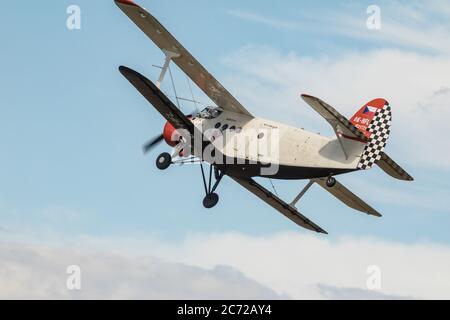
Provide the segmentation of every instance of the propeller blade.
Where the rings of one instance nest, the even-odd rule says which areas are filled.
[[[148,153],[149,151],[164,139],[164,138],[163,134],[160,135],[154,138],[148,142],[143,146],[143,150],[144,154]]]

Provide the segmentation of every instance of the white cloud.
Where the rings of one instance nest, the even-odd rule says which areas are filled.
[[[323,285],[317,285],[318,289],[322,296],[327,299],[336,300],[347,300],[351,299],[362,300],[394,300],[417,299],[413,297],[404,297],[392,295],[387,295],[377,291],[354,288],[340,288],[331,286]]]
[[[233,10],[226,12],[230,15],[234,17],[248,21],[262,24],[271,27],[279,29],[283,29],[296,30],[300,29],[302,27],[296,22],[292,21],[280,20],[263,16],[255,13],[240,11],[236,10]]]
[[[133,257],[101,252],[86,251],[72,248],[54,249],[42,246],[31,246],[15,244],[0,244],[0,299],[248,299],[271,299],[286,298],[286,295],[278,295],[273,291],[246,277],[241,273],[231,267],[218,265],[208,269],[177,263],[168,263],[156,258]],[[66,270],[69,265],[78,265],[81,269],[81,290],[68,290],[66,286],[67,277]]]
[[[350,298],[397,298],[408,297],[432,299],[450,299],[450,247],[427,243],[405,244],[365,238],[344,238],[337,240],[324,239],[314,236],[287,232],[263,237],[254,237],[237,234],[191,235],[182,246],[161,245],[158,254],[164,257],[203,267],[211,267],[218,264],[226,264],[241,271],[247,276],[279,292],[287,293],[295,299]],[[368,291],[366,284],[368,278],[367,267],[375,264],[381,268],[381,291]]]
[[[72,241],[72,245],[54,249],[47,246],[0,244],[0,298],[86,298],[144,298],[253,299],[287,298],[302,299],[401,299],[405,298],[432,299],[450,299],[450,247],[431,243],[406,244],[370,238],[343,238],[334,240],[298,233],[284,232],[263,237],[250,236],[234,233],[210,234],[192,234],[180,243],[172,243],[145,238],[113,238],[109,239],[87,238]],[[68,291],[65,286],[67,265],[79,265],[82,270],[82,292]],[[366,284],[369,276],[367,267],[377,264],[381,271],[381,290],[368,290]]]
[[[450,8],[448,2],[440,1],[409,1],[407,5],[396,1],[383,1],[378,4],[381,11],[381,30],[367,30],[366,21],[369,16],[366,11],[367,6],[355,3],[350,4],[346,3],[328,8],[320,8],[320,11],[310,11],[314,8],[309,9],[308,14],[301,14],[294,20],[274,17],[254,12],[235,10],[227,12],[231,16],[249,22],[272,28],[288,31],[308,31],[311,35],[320,34],[342,36],[356,39],[360,41],[398,47],[404,47],[412,49],[418,49],[426,52],[443,53],[450,53],[450,44],[448,40],[450,33],[450,26],[447,19]]]

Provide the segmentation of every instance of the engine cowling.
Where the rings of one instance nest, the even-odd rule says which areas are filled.
[[[169,146],[174,147],[179,143],[181,137],[174,127],[168,122],[166,122],[166,123],[163,130],[163,136],[165,141]]]
[[[166,123],[163,130],[163,136],[165,141],[169,146],[174,147],[181,141],[182,137],[173,126],[173,125],[168,122],[166,122]],[[190,114],[186,116],[191,122],[194,118],[194,116]]]

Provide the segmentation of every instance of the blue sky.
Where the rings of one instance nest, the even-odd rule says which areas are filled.
[[[170,147],[162,144],[148,156],[143,156],[141,146],[150,138],[161,133],[164,121],[117,71],[118,65],[128,65],[155,80],[159,71],[151,66],[162,63],[163,55],[110,0],[59,1],[6,2],[0,14],[1,61],[0,134],[3,150],[0,162],[0,236],[3,242],[62,243],[81,238],[103,239],[154,239],[166,243],[180,243],[191,235],[236,233],[261,239],[285,232],[308,236],[308,231],[299,228],[228,178],[219,187],[221,202],[210,212],[202,207],[203,187],[198,166],[173,167],[163,173],[154,166],[155,157]],[[299,100],[299,93],[310,93],[321,97],[349,117],[368,100],[381,95],[392,103],[394,116],[393,131],[386,151],[417,179],[412,183],[397,182],[377,168],[340,177],[341,181],[384,215],[379,220],[354,212],[317,187],[310,190],[298,209],[330,233],[325,239],[331,243],[343,239],[375,239],[408,245],[419,243],[450,244],[450,185],[447,178],[450,167],[450,146],[447,140],[450,93],[450,48],[448,44],[450,7],[443,1],[378,1],[382,15],[382,30],[372,32],[366,28],[367,8],[372,1],[282,1],[221,1],[141,0],[141,4],[156,16],[202,64],[224,84],[253,114],[332,135],[329,125]],[[82,29],[70,31],[66,28],[66,9],[71,3],[81,6]],[[306,182],[275,182],[278,192],[290,201]],[[189,95],[184,76],[174,69],[177,88],[182,95]],[[208,101],[197,89],[195,95],[201,101]],[[184,104],[183,110],[189,112],[194,107]],[[170,92],[171,88],[165,82],[163,89]]]

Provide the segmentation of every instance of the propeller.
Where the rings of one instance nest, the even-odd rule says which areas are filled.
[[[161,134],[148,141],[147,143],[143,145],[143,150],[144,154],[146,154],[151,151],[154,147],[162,141],[164,140],[164,134]],[[195,117],[197,116],[199,112],[198,109],[197,109],[187,116],[188,118]]]
[[[143,146],[143,150],[144,154],[145,154],[151,151],[151,149],[161,142],[164,138],[163,134],[162,134],[158,136],[149,141]]]

